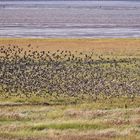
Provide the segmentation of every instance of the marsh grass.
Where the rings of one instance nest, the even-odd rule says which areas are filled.
[[[67,138],[68,140],[72,140],[80,138],[83,140],[88,140],[90,136],[94,139],[100,140],[105,138],[108,139],[116,139],[116,137],[120,139],[129,139],[133,138],[135,140],[140,138],[139,131],[140,133],[139,117],[139,113],[140,107],[138,107],[139,103],[136,103],[135,106],[128,106],[126,109],[123,102],[118,101],[118,106],[114,105],[112,101],[111,105],[109,102],[104,103],[102,107],[97,105],[99,103],[87,103],[72,105],[60,105],[46,106],[42,105],[36,106],[32,105],[12,106],[0,106],[0,115],[4,114],[0,121],[0,138],[5,140],[12,140],[10,139],[18,140],[23,139],[28,140],[35,139],[39,140],[39,139],[43,140],[54,139],[54,140],[63,139]],[[21,117],[16,119],[15,113]],[[11,113],[10,117],[6,116]]]
[[[1,62],[3,67],[0,72],[2,88],[0,84],[0,140],[140,140],[140,107],[139,84],[139,68],[140,60],[139,56],[140,52],[140,39],[67,39],[38,39],[0,39],[0,43],[2,47],[1,54],[5,57],[3,58],[0,54]],[[18,51],[23,48],[23,51],[19,55]],[[26,66],[26,61],[28,69],[24,69],[23,65]],[[45,51],[45,59],[41,58]],[[94,55],[91,61],[91,51]],[[17,58],[17,54],[22,58],[22,59]],[[14,91],[15,87],[17,88],[17,92]],[[7,48],[7,52],[2,50]],[[34,70],[34,65],[38,69]],[[44,88],[43,84],[49,88]],[[93,94],[93,89],[95,89],[95,94]],[[11,58],[11,50],[13,53]],[[62,60],[58,58],[62,56]],[[15,74],[15,66],[17,70]],[[37,77],[33,77],[36,73]],[[61,68],[58,70],[58,65]],[[95,77],[92,80],[91,76]],[[92,64],[87,62],[94,62]],[[45,75],[47,78],[43,79]],[[80,81],[81,85],[77,83]],[[94,86],[91,84],[95,82]],[[76,91],[78,87],[80,90]],[[70,54],[70,60],[68,57]],[[48,75],[52,75],[49,78]],[[89,87],[87,86],[89,81]],[[106,90],[108,87],[109,91]],[[33,57],[34,59],[29,59]],[[36,87],[38,88],[36,92]]]

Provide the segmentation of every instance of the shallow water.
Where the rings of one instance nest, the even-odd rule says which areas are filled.
[[[140,37],[140,1],[98,1],[39,1],[21,1],[23,2],[17,1],[12,2],[8,1],[0,1],[0,37],[32,37],[43,38],[41,37],[53,38],[57,37],[59,38],[63,37],[67,38],[71,37],[96,38],[118,37],[122,38],[131,37]]]

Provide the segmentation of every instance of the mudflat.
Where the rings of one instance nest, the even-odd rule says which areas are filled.
[[[16,0],[11,1],[4,0],[0,2],[0,37],[12,37],[31,38],[29,37],[38,38],[97,38],[136,38],[140,37],[140,2],[138,1],[90,1],[86,0],[76,1],[60,1],[56,0],[50,1],[51,0],[43,1],[24,1],[24,2]]]

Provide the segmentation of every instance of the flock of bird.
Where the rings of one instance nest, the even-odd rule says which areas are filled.
[[[20,97],[25,96],[29,98],[33,95],[47,97],[47,95],[66,96],[76,97],[81,96],[85,96],[87,95],[94,98],[98,98],[99,96],[108,97],[114,97],[123,96],[134,97],[140,95],[140,59],[127,57],[123,58],[107,58],[101,55],[96,58],[94,52],[87,54],[82,52],[78,54],[73,53],[70,51],[58,50],[55,52],[46,51],[42,51],[38,52],[31,49],[25,51],[24,49],[18,46],[10,46],[1,46],[0,49],[0,96],[6,96],[4,97],[14,96],[18,96]],[[30,48],[30,44],[27,46]]]

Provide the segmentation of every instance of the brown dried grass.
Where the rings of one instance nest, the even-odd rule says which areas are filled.
[[[17,45],[24,48],[26,50],[32,49],[35,51],[55,51],[59,49],[60,50],[68,50],[74,52],[87,52],[94,51],[102,53],[116,53],[120,54],[125,52],[130,55],[135,53],[138,55],[137,53],[140,51],[140,39],[12,39],[14,38],[10,39],[1,38],[0,40],[0,44],[1,46],[3,45],[8,46],[9,44],[13,45]],[[29,44],[31,44],[31,47],[28,47]]]

